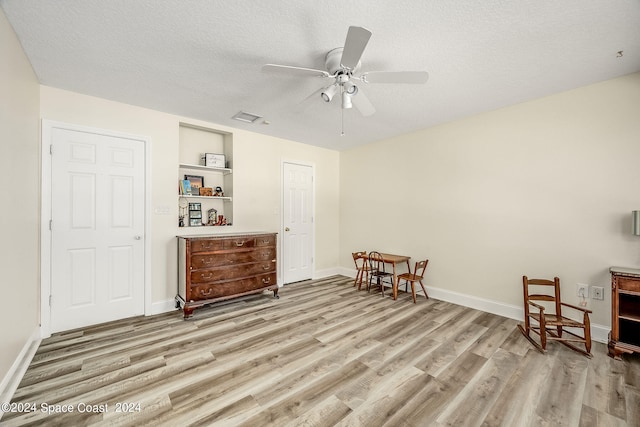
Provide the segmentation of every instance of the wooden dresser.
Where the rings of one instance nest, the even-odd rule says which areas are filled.
[[[191,316],[194,309],[214,302],[270,290],[274,291],[274,297],[278,298],[278,291],[276,267],[276,233],[245,233],[237,234],[190,236],[177,236],[178,246],[178,290],[176,300],[184,312],[185,319]]]
[[[619,359],[623,353],[627,353],[640,352],[640,270],[620,267],[611,267],[610,270],[612,282],[612,321],[608,344],[609,356]]]

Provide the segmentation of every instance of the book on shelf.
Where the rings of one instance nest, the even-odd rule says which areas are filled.
[[[186,195],[191,196],[192,194],[192,190],[191,185],[189,180],[181,180],[180,183],[180,194],[182,195]]]

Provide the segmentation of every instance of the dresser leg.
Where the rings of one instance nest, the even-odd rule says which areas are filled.
[[[185,306],[183,310],[184,314],[184,318],[185,320],[191,317],[193,313],[194,309],[193,307],[189,307]]]
[[[624,352],[615,347],[614,343],[610,341],[608,344],[608,355],[614,359],[617,360],[622,360],[622,355]]]
[[[278,294],[278,288],[277,288],[273,290],[274,296],[274,298],[278,299],[280,298]]]

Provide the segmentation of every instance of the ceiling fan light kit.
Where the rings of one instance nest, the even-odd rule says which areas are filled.
[[[354,104],[363,116],[368,116],[375,113],[375,108],[354,81],[358,81],[368,84],[380,83],[385,84],[424,84],[428,79],[428,73],[424,71],[403,71],[387,72],[381,71],[367,72],[357,76],[361,66],[361,58],[372,34],[368,29],[362,27],[350,26],[348,31],[344,46],[332,49],[325,56],[325,67],[327,71],[293,66],[273,64],[267,64],[262,67],[263,72],[286,74],[292,76],[299,76],[329,78],[334,79],[333,83],[320,91],[321,99],[325,102],[330,102],[339,90],[341,94],[341,109],[350,109]]]
[[[326,88],[321,94],[322,99],[326,102],[330,102],[335,94],[337,93],[338,89],[337,83]]]
[[[345,91],[343,91],[342,96],[342,108],[344,109],[348,109],[352,108],[352,102],[351,98],[353,96],[351,95]]]

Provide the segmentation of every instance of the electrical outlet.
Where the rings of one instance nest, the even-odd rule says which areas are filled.
[[[604,287],[593,286],[592,289],[592,299],[603,300],[604,298]]]
[[[589,294],[589,286],[585,284],[580,284],[579,282],[576,286],[576,288],[577,296],[583,298],[588,298]]]

